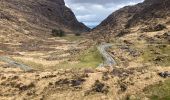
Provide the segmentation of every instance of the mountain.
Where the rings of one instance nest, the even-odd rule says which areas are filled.
[[[94,33],[96,31],[100,31],[104,30],[106,34],[107,33],[111,33],[115,35],[118,35],[122,30],[126,30],[135,27],[140,27],[141,30],[143,26],[144,27],[152,25],[152,26],[158,24],[164,24],[168,23],[170,16],[170,1],[168,0],[145,0],[145,1],[136,5],[131,6],[127,6],[120,9],[114,12],[109,16],[99,25],[94,29]]]
[[[69,8],[65,6],[65,4],[64,0],[0,0],[0,28],[1,28],[0,32],[1,36],[0,38],[4,37],[6,38],[10,35],[15,37],[17,38],[27,34],[27,35],[34,36],[42,37],[48,35],[51,31],[53,29],[61,29],[67,32],[82,32],[89,31],[89,28],[82,23],[78,22],[73,12]],[[18,36],[13,36],[16,35]]]

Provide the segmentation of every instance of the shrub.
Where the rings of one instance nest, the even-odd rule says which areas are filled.
[[[81,36],[81,33],[75,33],[75,36]]]
[[[63,30],[59,29],[60,30],[57,29],[53,29],[52,32],[52,36],[57,37],[61,37],[65,36],[65,32]]]
[[[116,35],[119,37],[121,37],[125,35],[130,33],[130,31],[126,29],[122,30]]]

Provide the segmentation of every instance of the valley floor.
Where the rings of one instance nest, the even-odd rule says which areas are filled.
[[[1,42],[1,46],[0,57],[4,56],[9,58],[18,63],[26,65],[35,70],[29,72],[25,72],[12,64],[7,63],[1,60],[0,63],[0,89],[0,98],[3,100],[12,99],[21,100],[25,99],[44,100],[63,100],[138,100],[142,100],[155,99],[159,100],[163,98],[169,98],[169,79],[163,78],[158,75],[159,72],[170,71],[169,62],[169,45],[161,44],[162,45],[148,44],[144,43],[142,39],[140,42],[131,41],[133,36],[128,35],[129,38],[122,38],[112,41],[113,46],[108,49],[109,54],[116,60],[116,65],[111,68],[108,66],[102,67],[98,67],[103,61],[102,55],[100,53],[97,49],[96,45],[94,44],[88,39],[83,36],[75,37],[77,36],[69,35],[62,38],[49,38],[45,40],[35,41],[26,41],[22,43],[17,44]],[[165,90],[166,92],[159,93],[157,89]]]

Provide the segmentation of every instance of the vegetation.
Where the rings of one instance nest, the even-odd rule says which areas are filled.
[[[60,30],[57,29],[53,29],[52,32],[52,36],[57,37],[61,37],[65,36],[65,32],[63,30],[59,29]]]
[[[78,41],[83,39],[83,36],[77,36],[73,34],[67,34],[67,36],[63,37],[62,38],[69,41]]]
[[[144,90],[145,94],[149,94],[150,96],[148,97],[152,100],[170,100],[170,79],[166,80],[166,81],[155,85],[151,85],[151,86],[145,88]]]
[[[159,24],[155,25],[151,25],[147,27],[142,29],[143,32],[149,32],[160,31],[166,28],[166,26],[162,24]]]
[[[168,45],[148,45],[148,46],[145,50],[143,56],[144,62],[151,62],[158,65],[165,66],[170,66],[170,54],[169,49],[170,51],[170,46]]]
[[[126,29],[125,30],[121,30],[117,35],[119,37],[121,37],[125,35],[130,33],[130,31]]]
[[[23,63],[24,64],[36,70],[44,70],[44,65],[43,65],[40,63],[38,63],[31,61],[19,59],[14,58],[16,59],[13,59],[17,62]]]
[[[81,36],[81,33],[75,33],[75,36]]]
[[[108,43],[110,43],[111,39],[110,36],[111,38],[111,33],[109,32],[110,33],[106,33],[106,30],[103,29],[101,30],[96,34],[92,34],[94,35],[92,37],[94,41],[98,41],[98,43],[100,43],[102,38],[102,40]],[[98,40],[96,39],[98,38],[100,37],[101,39]]]
[[[94,48],[90,48],[88,51],[81,55],[80,56],[80,61],[83,63],[89,63],[93,65],[97,66],[103,61],[102,57],[100,53],[95,46]]]
[[[102,60],[102,55],[100,53],[97,49],[96,47],[92,47],[94,48],[89,48],[89,49],[79,55],[78,54],[77,63],[71,64],[67,62],[60,63],[60,64],[55,66],[55,67],[60,68],[96,68],[101,62],[102,64],[103,58]]]

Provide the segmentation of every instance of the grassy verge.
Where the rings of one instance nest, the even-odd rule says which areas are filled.
[[[170,79],[166,80],[165,82],[150,86],[145,88],[144,90],[145,94],[150,95],[148,97],[152,100],[170,100]]]
[[[144,62],[153,62],[151,63],[156,64],[162,66],[170,66],[170,45],[150,45],[146,48],[145,49],[143,56],[142,56],[144,60]]]

